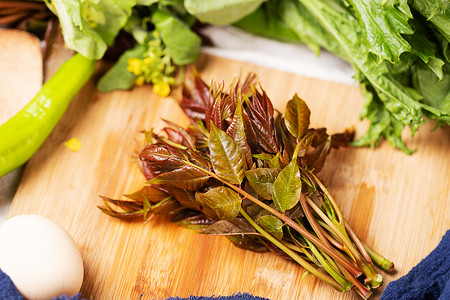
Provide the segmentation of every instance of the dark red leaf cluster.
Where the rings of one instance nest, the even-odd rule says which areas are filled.
[[[141,190],[126,197],[130,200],[115,200],[105,197],[103,211],[115,217],[128,219],[139,217],[147,219],[154,214],[171,214],[173,221],[180,225],[205,234],[226,236],[235,246],[254,251],[270,251],[285,258],[293,259],[313,274],[341,291],[347,291],[354,286],[365,299],[371,295],[371,289],[382,285],[382,276],[375,272],[373,260],[384,269],[390,269],[393,264],[379,255],[371,256],[372,250],[366,250],[359,239],[345,222],[336,202],[315,174],[321,170],[331,150],[348,144],[353,138],[353,131],[328,135],[325,128],[310,128],[310,111],[306,103],[296,94],[287,102],[284,114],[275,110],[267,94],[257,82],[255,74],[249,74],[243,81],[237,80],[226,90],[223,85],[206,85],[195,72],[193,79],[186,82],[180,106],[189,118],[190,124],[186,129],[166,119],[167,125],[160,134],[144,132],[148,143],[139,154],[139,161],[148,185]],[[355,278],[364,273],[366,286]]]
[[[213,125],[216,131],[225,132],[243,152],[245,166],[239,166],[248,171],[242,185],[246,190],[260,198],[271,200],[270,195],[261,197],[253,189],[255,180],[269,180],[261,184],[272,184],[276,175],[261,179],[264,174],[277,174],[290,163],[297,147],[297,162],[301,169],[317,172],[321,169],[330,150],[345,145],[353,139],[353,131],[329,136],[324,128],[315,129],[309,128],[309,110],[304,102],[296,95],[288,103],[289,117],[275,110],[267,94],[257,82],[255,74],[250,74],[243,80],[237,80],[226,90],[223,84],[208,86],[195,72],[193,79],[186,81],[180,106],[189,118],[191,124],[186,128],[164,119],[167,125],[160,134],[146,132],[148,143],[139,154],[141,169],[151,189],[136,192],[134,197],[127,196],[131,200],[115,200],[104,197],[106,207],[102,207],[103,211],[119,218],[146,217],[156,213],[171,213],[179,224],[190,228],[203,229],[220,219],[215,208],[206,204],[204,194],[223,185],[221,181],[208,175],[208,172],[218,172],[213,168],[211,160],[213,156],[210,136]],[[255,238],[250,236],[248,241],[235,237],[228,237],[235,243],[247,245],[255,244]],[[296,205],[293,209],[285,211],[287,215],[303,215],[300,206]],[[304,128],[300,137],[286,126]],[[158,203],[149,191],[160,194]],[[307,114],[302,116],[302,110],[307,110]],[[254,172],[256,168],[261,168],[261,172]],[[109,204],[115,205],[119,210],[113,208]]]

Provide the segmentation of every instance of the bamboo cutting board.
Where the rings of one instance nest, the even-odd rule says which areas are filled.
[[[311,276],[302,277],[304,269],[270,253],[258,254],[236,248],[224,238],[199,235],[170,223],[166,216],[157,216],[146,223],[120,221],[103,214],[96,206],[101,204],[99,194],[114,198],[139,189],[145,181],[135,162],[135,153],[144,140],[139,131],[153,127],[157,130],[164,126],[161,117],[184,124],[188,122],[177,105],[177,98],[160,98],[153,93],[150,87],[142,87],[129,91],[98,93],[91,81],[72,103],[58,126],[38,152],[28,164],[8,217],[26,213],[33,213],[47,216],[62,225],[73,237],[81,251],[85,267],[85,277],[81,292],[88,299],[163,299],[173,296],[187,297],[191,295],[228,295],[244,292],[272,299],[360,299],[355,292],[341,294]],[[347,220],[362,240],[396,263],[396,272],[384,274],[385,283],[374,295],[374,299],[379,298],[387,283],[405,274],[435,247],[450,225],[449,215],[450,157],[450,127],[432,131],[433,123],[422,127],[413,140],[406,136],[408,146],[419,150],[411,157],[384,144],[375,150],[360,148],[345,148],[332,153],[321,176],[338,203]],[[204,55],[196,65],[206,82],[212,79],[229,84],[236,75],[256,72],[276,108],[283,110],[287,101],[297,92],[308,104],[311,110],[311,125],[315,127],[327,127],[330,134],[354,126],[359,136],[368,126],[358,119],[362,101],[358,88],[294,75],[270,69],[211,56]],[[79,152],[72,152],[62,144],[71,137],[79,137],[83,146]]]

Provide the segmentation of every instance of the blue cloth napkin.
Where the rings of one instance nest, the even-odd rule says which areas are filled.
[[[8,275],[6,275],[0,268],[0,300],[25,300],[25,298],[20,294]],[[63,295],[59,297],[54,298],[51,300],[81,300],[82,297],[80,293],[75,295],[71,297],[67,297],[66,295]]]
[[[0,268],[0,299],[9,300],[22,300],[24,299],[17,290],[10,278],[4,273],[3,273]]]
[[[399,279],[388,284],[380,300],[389,300],[393,299],[398,300],[450,300],[450,230],[448,230],[437,247],[425,258],[407,274]]]
[[[450,230],[448,230],[437,247],[424,259],[407,274],[399,279],[388,284],[380,300],[446,300],[450,299]],[[0,270],[0,300],[24,300],[8,276]],[[165,300],[211,300],[215,299],[220,300],[268,300],[267,298],[263,298],[244,293],[240,293],[230,296],[207,297],[197,296],[192,296],[188,298],[184,298],[174,297]],[[82,296],[78,294],[72,297],[67,297],[64,295],[52,300],[81,300]]]
[[[20,294],[8,275],[6,274],[0,269],[0,300],[26,300]],[[169,298],[166,300],[208,300],[212,299],[223,300],[270,300],[266,298],[256,297],[252,295],[245,293],[240,293],[230,296],[207,297],[195,296],[191,296],[188,298],[183,298],[175,297]],[[71,297],[67,297],[66,295],[51,299],[54,300],[82,300],[82,294],[77,294]]]
[[[218,297],[213,296],[209,297],[199,296],[191,296],[188,298],[172,297],[165,300],[270,300],[267,298],[257,297],[247,293],[240,293],[230,296],[216,296]]]

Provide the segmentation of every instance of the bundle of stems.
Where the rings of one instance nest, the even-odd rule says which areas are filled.
[[[213,84],[209,87],[194,71],[194,78],[186,81],[180,105],[192,123],[186,128],[166,120],[167,126],[160,135],[150,131],[145,132],[147,144],[139,153],[139,159],[147,184],[140,190],[127,196],[127,200],[117,200],[102,196],[105,205],[99,208],[109,215],[123,219],[142,218],[146,220],[155,214],[171,214],[173,222],[204,234],[225,236],[236,246],[254,251],[270,251],[296,262],[309,272],[341,292],[345,292],[353,288],[365,299],[371,296],[372,290],[382,285],[382,276],[375,270],[375,265],[386,271],[394,267],[391,262],[363,243],[344,219],[338,205],[317,175],[322,168],[331,149],[346,145],[353,139],[354,133],[350,131],[338,134],[328,135],[325,128],[309,128],[310,110],[304,101],[296,95],[288,101],[284,114],[275,111],[269,98],[261,86],[257,84],[255,74],[250,74],[243,80],[237,80],[226,90],[223,85]]]

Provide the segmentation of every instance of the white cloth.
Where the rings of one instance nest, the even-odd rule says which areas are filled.
[[[343,83],[351,85],[357,84],[353,78],[354,71],[351,65],[327,51],[322,51],[319,57],[307,47],[305,45],[285,43],[254,35],[243,31],[233,27],[206,27],[200,32],[210,39],[214,45],[213,47],[208,46],[203,48],[203,52],[210,54],[235,60],[247,62],[292,73],[300,75]]]

